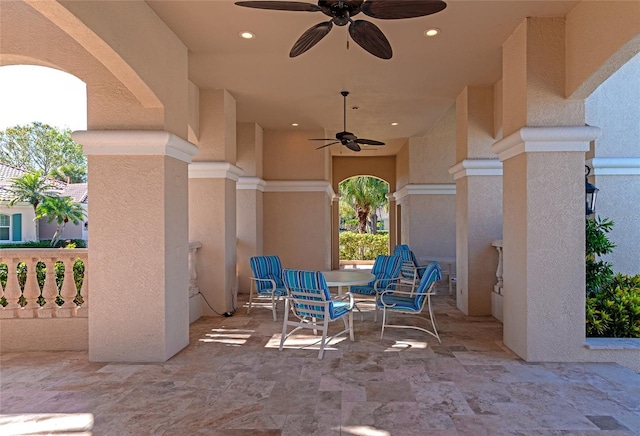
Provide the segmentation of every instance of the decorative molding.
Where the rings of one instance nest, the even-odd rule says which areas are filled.
[[[237,190],[255,190],[259,191],[264,192],[266,184],[266,182],[260,178],[256,177],[249,177],[243,176],[245,177],[239,177],[236,187]]]
[[[502,176],[502,168],[503,164],[497,159],[466,159],[449,168],[448,172],[453,175],[455,181],[456,180],[464,177],[473,176]]]
[[[590,146],[589,142],[600,136],[601,132],[601,128],[590,126],[556,126],[552,127],[524,127],[510,135],[495,143],[491,148],[492,152],[498,155],[501,162],[523,153],[540,152],[588,152]]]
[[[191,164],[192,157],[198,153],[198,148],[191,143],[167,131],[141,130],[90,130],[88,131],[76,131],[72,133],[72,139],[83,146],[84,155],[130,155],[134,156],[155,155],[168,156]]]
[[[194,162],[189,165],[188,177],[191,179],[196,178],[223,179],[228,179],[237,182],[243,174],[243,170],[228,162],[224,161],[209,161],[207,162]]]
[[[266,181],[264,192],[325,192],[331,199],[336,195],[331,186],[330,182],[326,181],[319,181],[313,180],[309,181],[299,180],[293,180],[289,181]]]
[[[397,202],[408,195],[456,195],[456,184],[410,184],[409,184],[392,194]]]
[[[640,175],[640,158],[634,157],[625,158],[615,157],[610,158],[594,158],[586,161],[586,164],[590,166],[593,170],[592,175]]]

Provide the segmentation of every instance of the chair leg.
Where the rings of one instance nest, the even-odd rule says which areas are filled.
[[[386,318],[387,314],[385,309],[383,307],[383,315],[382,322],[381,337],[380,337],[382,340],[383,336],[386,323]]]
[[[289,300],[285,300],[285,311],[284,315],[283,326],[279,350],[282,351],[284,342],[285,342],[287,329],[288,316],[289,312]]]
[[[431,303],[430,295],[427,295],[427,302],[429,311],[430,321],[431,321],[435,336],[438,340],[440,344],[442,342],[441,341],[438,333],[434,316]]]
[[[350,334],[350,339],[352,342],[356,339],[354,338],[353,319],[353,313],[351,310],[348,315],[349,330]]]
[[[321,344],[318,356],[318,360],[323,358],[324,351],[326,344],[328,328],[328,320],[329,320],[328,316],[325,316],[323,322],[322,335]],[[315,317],[314,320],[315,322]]]
[[[272,302],[271,301],[273,317],[274,322],[277,321],[277,314],[276,310],[277,306],[277,299],[275,299],[275,293],[272,292],[271,298]]]
[[[249,314],[251,309],[252,302],[252,298],[254,285],[254,281],[252,280],[251,279],[250,293],[248,305],[247,312],[247,314]]]

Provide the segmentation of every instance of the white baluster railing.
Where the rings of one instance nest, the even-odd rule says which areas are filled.
[[[2,290],[1,301],[5,303],[4,307],[0,305],[0,318],[54,318],[87,317],[88,298],[89,294],[88,285],[88,249],[8,249],[0,249],[0,264],[7,267],[6,284]],[[82,300],[81,304],[77,304],[78,291],[76,287],[74,276],[74,264],[78,259],[84,263],[84,272],[82,288],[80,294]],[[56,282],[55,266],[58,262],[64,265],[63,279],[60,288]],[[22,262],[26,265],[26,279],[21,289],[18,268]],[[46,271],[44,275],[44,283],[41,289],[38,281],[38,264],[44,264]]]

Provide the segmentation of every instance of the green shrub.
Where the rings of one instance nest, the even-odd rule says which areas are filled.
[[[630,276],[618,274],[597,292],[586,300],[586,320],[587,336],[594,337],[640,338],[640,275]]]
[[[612,252],[616,245],[609,241],[607,234],[610,232],[613,226],[613,222],[606,218],[602,219],[597,217],[594,220],[586,219],[585,236],[585,252],[586,274],[586,291],[587,297],[593,297],[597,292],[608,284],[613,277],[612,265],[608,262],[598,260],[598,257]]]
[[[7,248],[7,249],[14,248],[52,248],[49,240],[41,240],[39,241],[35,241],[20,243],[10,243],[0,244],[0,249]],[[58,241],[54,248],[87,248],[87,241],[80,239],[67,239]]]
[[[345,260],[375,260],[376,257],[381,254],[385,255],[389,253],[389,237],[388,233],[371,234],[369,233],[362,234],[351,232],[342,232],[339,237],[340,249],[340,259]]]

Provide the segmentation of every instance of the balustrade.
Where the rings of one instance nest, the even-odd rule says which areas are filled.
[[[88,249],[1,249],[0,256],[2,295],[0,299],[0,318],[40,318],[87,317],[88,291],[87,269]],[[74,267],[78,261],[78,273],[74,278]],[[76,277],[81,287],[76,287]]]
[[[491,245],[496,248],[498,255],[498,263],[496,271],[496,277],[497,281],[493,288],[492,299],[492,316],[500,321],[503,321],[503,240],[494,240]]]

